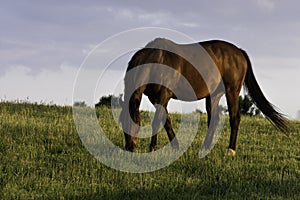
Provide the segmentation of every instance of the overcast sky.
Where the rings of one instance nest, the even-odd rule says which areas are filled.
[[[300,108],[299,98],[300,74],[300,26],[299,1],[293,0],[282,1],[276,0],[251,0],[247,1],[237,0],[220,1],[215,0],[207,1],[154,0],[150,1],[133,0],[129,1],[33,1],[27,1],[2,1],[0,9],[0,99],[5,100],[24,100],[28,98],[31,101],[71,105],[72,99],[73,84],[80,65],[91,50],[102,41],[120,32],[135,28],[148,27],[158,27],[167,28],[182,32],[198,41],[213,39],[221,39],[229,41],[246,50],[252,60],[254,71],[260,85],[268,99],[282,111],[292,117],[296,117],[297,112]],[[126,69],[128,58],[119,60],[120,65],[113,74],[121,79]],[[112,93],[114,88],[110,88],[109,82],[104,86],[106,93]]]

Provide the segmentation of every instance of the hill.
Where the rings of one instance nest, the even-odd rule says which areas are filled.
[[[276,129],[265,119],[260,117],[242,117],[237,147],[237,156],[233,157],[226,156],[230,128],[226,122],[221,136],[215,147],[209,155],[202,159],[198,159],[198,152],[206,130],[206,115],[201,115],[198,133],[192,145],[184,155],[168,167],[151,173],[137,174],[124,173],[107,167],[90,155],[82,144],[75,129],[71,107],[64,107],[23,103],[22,104],[2,102],[0,106],[0,199],[63,199],[194,199],[300,199],[300,122],[290,122],[291,133],[287,136]],[[100,124],[105,124],[107,136],[116,144],[123,147],[124,141],[122,132],[113,120],[109,109],[105,107],[98,107],[97,112]],[[140,151],[147,151],[151,139],[144,139],[139,144]],[[161,147],[168,142],[165,131],[161,131],[158,142]],[[180,114],[172,114],[171,118],[176,131],[180,121]],[[142,112],[143,123],[150,123],[148,112]]]

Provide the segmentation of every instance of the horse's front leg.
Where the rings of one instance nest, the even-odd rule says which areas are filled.
[[[156,109],[154,118],[152,122],[152,134],[150,146],[150,151],[155,151],[157,148],[157,133],[158,133],[161,120],[163,118],[164,114],[165,111],[162,108],[162,106],[157,104],[156,106],[155,104],[155,107]]]
[[[179,148],[179,144],[172,127],[170,118],[169,116],[166,108],[162,106],[158,105],[156,105],[156,110],[153,122],[152,123],[152,135],[150,147],[150,151],[155,151],[157,148],[157,133],[159,129],[160,123],[161,121],[164,125],[164,127],[166,131],[170,142],[172,147],[175,149],[177,149]]]
[[[172,147],[175,149],[179,149],[179,144],[174,132],[172,127],[170,118],[167,112],[167,117],[165,122],[164,127],[166,131],[170,142]]]

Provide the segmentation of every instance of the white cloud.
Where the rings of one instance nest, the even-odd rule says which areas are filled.
[[[59,70],[50,70],[44,69],[38,73],[33,73],[30,67],[21,65],[8,67],[4,75],[0,77],[0,85],[5,86],[0,88],[0,99],[5,101],[26,100],[33,102],[54,103],[60,105],[72,105],[73,99],[74,83],[76,82],[78,88],[74,90],[79,91],[76,95],[74,101],[84,101],[90,106],[97,102],[101,96],[112,94],[118,95],[123,92],[123,81],[124,71],[122,71],[111,69],[103,70],[105,69],[81,69],[80,74],[80,82],[78,82],[78,68],[73,67],[66,64],[62,64]]]
[[[18,49],[10,47],[10,48],[6,46],[7,45],[2,43],[3,46],[0,49],[0,60],[3,62],[8,62],[22,59],[27,57],[32,57],[39,53],[39,51],[35,48],[30,48],[26,46],[25,48],[22,44],[20,44]],[[0,43],[1,45],[1,41]]]
[[[163,1],[133,2],[112,2],[114,1],[87,3],[61,3],[53,2],[49,4],[42,1],[33,5],[24,3],[17,7],[15,3],[3,4],[0,21],[3,28],[0,42],[0,99],[24,99],[28,97],[34,101],[53,101],[59,104],[71,103],[73,81],[78,69],[60,63],[66,62],[78,66],[91,49],[98,43],[113,34],[132,28],[150,26],[159,26],[178,30],[187,34],[198,40],[209,38],[221,38],[234,42],[254,55],[263,57],[272,56],[264,60],[252,58],[254,69],[257,73],[258,80],[262,82],[262,87],[270,97],[272,102],[284,110],[288,109],[289,114],[296,114],[292,109],[300,109],[294,97],[299,93],[287,94],[292,89],[300,85],[299,80],[299,60],[292,58],[299,58],[299,13],[297,9],[300,1],[292,0],[288,2],[271,0],[254,0],[252,1],[207,1],[203,2],[195,1],[191,3],[175,1],[171,4]],[[278,92],[276,87],[283,87],[286,98],[277,96]],[[104,63],[106,58],[97,58],[94,69],[105,66],[100,65],[99,59]],[[277,77],[280,81],[271,76],[269,70],[283,76]],[[110,92],[108,82],[102,86],[103,91]],[[113,68],[125,70],[126,62]],[[152,39],[143,39],[142,47]],[[121,51],[117,43],[110,46]],[[110,48],[105,48],[107,55],[111,52]],[[131,37],[147,38],[148,37],[135,35]],[[132,39],[126,38],[126,42],[130,43]],[[279,60],[278,57],[282,57],[286,60]],[[115,76],[122,77],[122,73]],[[284,82],[283,77],[288,77]]]
[[[136,23],[140,23],[144,25],[159,26],[172,26],[184,28],[195,28],[199,27],[199,24],[193,21],[186,20],[186,17],[182,16],[174,16],[174,14],[169,12],[169,11],[164,10],[158,11],[147,11],[140,8],[113,8],[115,9],[110,8],[108,12],[113,13],[113,14],[117,20],[120,20],[127,21],[127,23],[131,21]]]
[[[199,24],[192,22],[179,22],[178,25],[184,27],[191,28],[195,28],[199,27]]]
[[[170,20],[170,15],[169,13],[161,12],[155,12],[153,13],[139,13],[138,18],[140,20],[146,22],[151,23],[151,25],[160,25],[167,24]]]
[[[289,58],[281,57],[283,58],[265,57],[256,57],[252,59],[253,69],[256,77],[258,81],[261,88],[268,99],[285,114],[291,118],[295,118],[298,109],[300,109],[300,104],[299,102],[300,94],[297,89],[300,84],[299,73],[300,75],[300,59],[294,58]]]
[[[85,55],[87,55],[98,45],[96,44],[87,44],[89,45],[84,45],[86,46],[82,49],[82,53]]]
[[[30,101],[37,102],[44,102],[48,103],[53,102],[57,104],[63,105],[67,104],[70,105],[72,101],[72,92],[73,84],[76,73],[76,69],[66,65],[62,65],[59,70],[53,71],[44,69],[40,73],[33,75],[30,68],[25,66],[20,65],[18,66],[12,66],[8,69],[4,75],[0,77],[0,85],[5,86],[0,88],[0,98],[3,100],[13,101],[18,99],[21,100],[29,99]]]
[[[275,6],[275,4],[274,0],[256,0],[257,5],[261,8],[267,10],[273,10]]]
[[[132,10],[126,9],[121,9],[121,10],[117,12],[118,16],[120,16],[122,18],[129,19],[133,19],[135,15],[135,14]]]
[[[138,8],[132,7],[134,8],[111,8],[109,9],[109,13],[113,13],[116,19],[129,22],[131,21],[138,22],[145,24],[149,24],[155,26],[161,25],[165,25],[171,22],[171,16],[169,12],[165,11],[155,11],[151,12]]]

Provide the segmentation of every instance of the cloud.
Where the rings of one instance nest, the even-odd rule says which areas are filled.
[[[31,69],[31,73],[36,73],[40,72],[45,69],[52,70],[58,70],[63,63],[70,63],[79,65],[82,61],[84,57],[83,50],[83,46],[72,46],[68,44],[64,44],[58,41],[35,41],[31,40],[25,41],[18,39],[14,39],[0,38],[0,65],[1,67],[0,72],[0,76],[4,75],[3,74],[9,67],[21,65],[29,67]]]
[[[261,8],[265,10],[273,10],[275,6],[275,4],[274,0],[256,0],[257,5]]]
[[[199,24],[192,22],[179,22],[178,25],[184,27],[191,28],[195,28],[199,27]]]
[[[296,74],[300,57],[299,44],[300,27],[299,22],[299,1],[295,0],[286,1],[264,0],[242,1],[185,1],[175,0],[171,2],[155,0],[151,1],[142,1],[134,0],[130,2],[126,1],[50,1],[34,1],[34,3],[8,1],[0,6],[0,24],[2,28],[0,35],[0,83],[6,87],[0,87],[0,98],[8,97],[12,99],[29,97],[35,101],[44,100],[60,103],[70,102],[69,90],[72,86],[74,75],[84,58],[94,46],[111,36],[125,30],[139,27],[158,26],[173,29],[185,33],[199,41],[208,39],[219,38],[230,41],[247,50],[254,64],[254,70],[258,72],[258,76],[262,74],[279,73],[287,77]],[[269,89],[263,86],[272,95],[278,92],[273,83],[278,81],[271,77],[261,76],[259,80],[271,80]],[[286,87],[293,88],[298,84],[297,79],[292,81],[286,81]],[[125,69],[128,59],[122,64],[114,66],[115,70]],[[291,107],[295,107],[295,102],[282,101]],[[99,62],[95,59],[95,69],[104,66],[99,66]],[[120,50],[119,44],[113,44],[112,48]],[[144,39],[142,47],[150,40]],[[281,65],[285,70],[280,71]],[[108,56],[111,49],[107,49]],[[126,42],[132,41],[127,38]]]
[[[191,16],[195,17],[193,14],[189,13],[187,18],[186,13],[176,13],[176,15],[168,10],[164,9],[158,10],[148,10],[144,8],[147,6],[143,7],[136,7],[132,6],[134,7],[125,7],[121,8],[117,7],[112,8],[112,7],[103,8],[101,9],[106,10],[114,16],[115,20],[120,21],[127,21],[127,23],[141,24],[149,26],[165,26],[182,27],[195,28],[199,26],[196,21],[189,19],[187,19]]]
[[[72,105],[73,101],[73,90],[79,91],[74,97],[74,101],[84,101],[90,106],[97,102],[101,96],[109,94],[114,94],[117,96],[121,93],[123,93],[123,83],[124,71],[121,71],[113,69],[81,69],[65,64],[60,66],[59,70],[50,70],[44,69],[38,73],[33,73],[31,68],[23,65],[11,66],[7,69],[4,75],[0,77],[0,85],[5,86],[0,88],[0,99],[4,101],[27,100],[33,102],[54,103],[60,105]],[[80,73],[81,81],[78,80],[78,73]],[[77,89],[73,87],[76,85]]]
[[[16,66],[11,66],[1,78],[0,76],[0,85],[5,86],[0,88],[0,98],[3,100],[12,101],[17,99],[22,100],[28,99],[34,102],[43,102],[48,103],[53,102],[57,104],[64,105],[70,105],[72,101],[72,92],[73,84],[76,73],[76,69],[72,67],[66,65],[62,65],[59,70],[51,71],[44,69],[39,73],[34,75],[31,72],[31,68],[23,65]]]
[[[152,11],[150,12],[145,10],[141,8],[133,7],[129,7],[121,8],[115,7],[117,8],[112,8],[106,9],[110,11],[109,12],[113,14],[116,20],[121,21],[133,22],[135,23],[148,24],[154,26],[165,25],[169,23],[171,21],[172,17],[170,13],[165,11]]]

